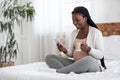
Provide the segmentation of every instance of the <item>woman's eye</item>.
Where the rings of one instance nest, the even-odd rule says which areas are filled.
[[[73,20],[73,23],[81,21],[79,20]]]
[[[78,23],[80,20],[77,20]]]

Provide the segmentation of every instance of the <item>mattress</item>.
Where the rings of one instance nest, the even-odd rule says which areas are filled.
[[[49,68],[46,64],[45,62],[38,62],[29,64],[14,66],[12,67],[0,68],[0,80],[120,80],[120,60],[113,60],[111,61],[106,61],[106,63],[107,69],[105,71],[101,72],[93,72],[85,73],[77,74],[73,72],[72,72],[68,74],[66,74],[56,73],[56,70],[54,69]]]

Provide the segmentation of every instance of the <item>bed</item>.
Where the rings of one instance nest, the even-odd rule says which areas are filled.
[[[107,69],[102,72],[92,72],[88,73],[76,74],[73,72],[66,74],[56,73],[56,71],[55,69],[51,69],[47,66],[45,62],[38,62],[29,64],[13,66],[11,67],[0,68],[0,80],[120,80],[120,23],[115,23],[115,22],[113,23],[99,23],[97,24],[99,28],[102,32],[104,36],[105,50],[104,55],[105,53],[105,61],[107,68]]]

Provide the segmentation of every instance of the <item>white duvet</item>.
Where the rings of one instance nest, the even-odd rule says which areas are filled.
[[[102,72],[96,72],[88,73],[76,74],[72,72],[68,74],[66,74],[56,73],[56,70],[54,69],[47,68],[49,67],[44,63],[46,62],[39,62],[28,64],[16,66],[12,67],[0,68],[0,80],[120,80],[120,59],[119,61],[117,60],[115,61],[111,61],[106,63],[107,67],[107,70],[106,70]]]

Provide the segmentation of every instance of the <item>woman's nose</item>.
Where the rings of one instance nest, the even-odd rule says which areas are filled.
[[[77,22],[75,21],[72,23],[75,25],[77,25]]]

